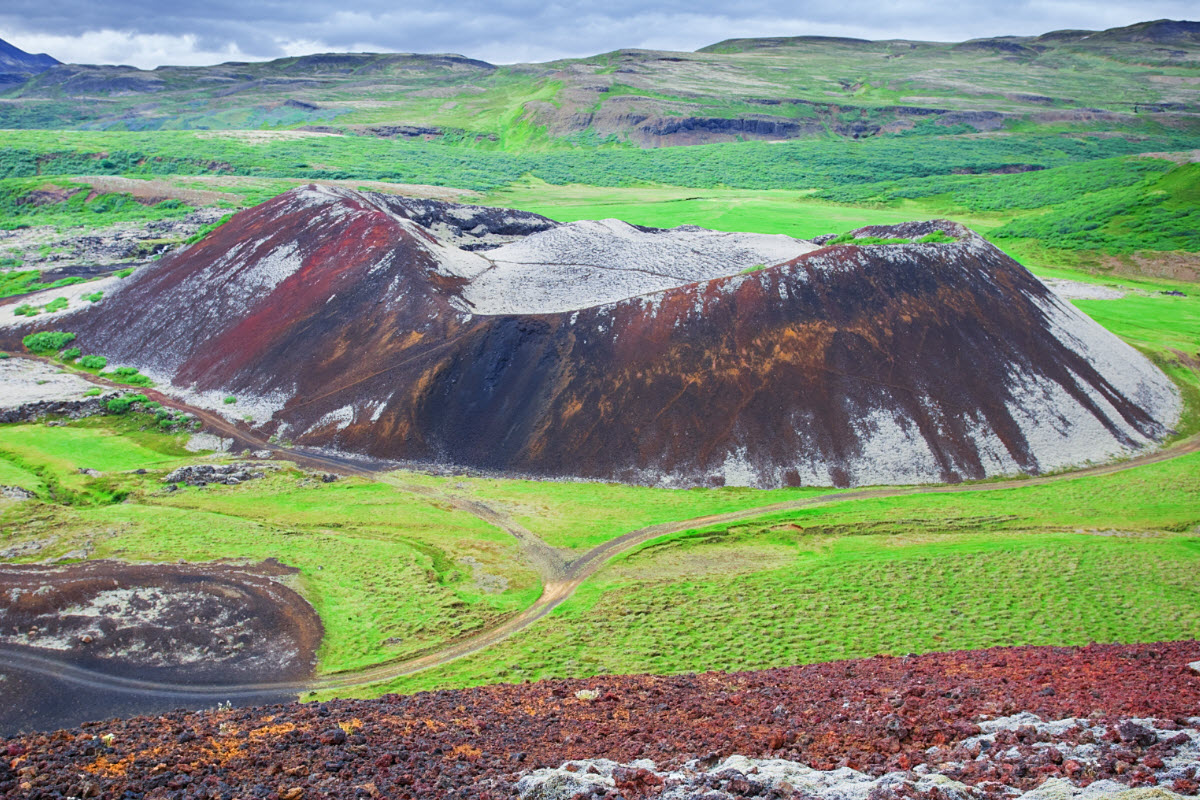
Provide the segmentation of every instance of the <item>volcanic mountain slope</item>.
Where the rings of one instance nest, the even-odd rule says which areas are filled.
[[[944,221],[862,229],[857,235],[915,240],[900,244],[827,246],[779,236],[639,228],[612,220],[561,225],[528,213],[312,187],[289,192],[239,215],[198,244],[136,272],[91,309],[36,321],[37,326],[77,331],[82,348],[140,368],[204,403],[251,416],[260,429],[303,444],[410,461],[433,461],[552,477],[570,476],[666,485],[850,485],[944,481],[1055,469],[1130,452],[1164,435],[1179,416],[1180,402],[1174,386],[1147,360],[1060,299],[1010,258],[962,226]]]

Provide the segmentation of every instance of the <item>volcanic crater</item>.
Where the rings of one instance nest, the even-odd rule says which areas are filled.
[[[196,403],[227,411],[221,400],[234,394],[237,414],[265,433],[303,445],[410,462],[434,462],[543,477],[600,479],[675,487],[734,485],[762,487],[946,482],[1052,470],[1123,456],[1169,435],[1182,407],[1176,388],[1150,361],[1093,322],[993,245],[962,225],[944,220],[860,229],[840,244],[696,228],[652,229],[613,220],[565,223],[518,211],[313,186],[296,189],[239,214],[200,242],[137,271],[92,308],[61,312],[0,334],[13,339],[33,326],[76,331],[83,349],[137,367]]]

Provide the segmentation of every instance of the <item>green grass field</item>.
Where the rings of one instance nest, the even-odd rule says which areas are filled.
[[[613,560],[542,624],[518,634],[492,650],[372,689],[372,693],[610,673],[754,669],[842,658],[1018,644],[1075,644],[1176,639],[1200,637],[1200,592],[1192,579],[1200,562],[1200,454],[1113,475],[998,491],[851,501],[669,536]]]
[[[837,491],[826,488],[807,488],[764,490],[735,487],[671,490],[611,483],[539,481],[496,478],[442,477],[403,470],[397,474],[404,482],[435,487],[447,494],[477,499],[505,512],[552,546],[576,552],[582,552],[629,531],[659,523],[729,512]]]
[[[534,572],[524,565],[510,536],[471,516],[375,483],[351,478],[328,485],[290,468],[244,485],[185,488],[167,495],[160,480],[171,467],[198,460],[181,449],[177,437],[136,429],[134,418],[101,417],[50,428],[39,425],[0,425],[0,480],[41,493],[40,501],[0,504],[0,547],[53,537],[54,543],[24,560],[41,560],[90,546],[93,557],[166,562],[277,559],[300,570],[296,588],[315,606],[327,629],[319,655],[322,672],[353,669],[393,657],[414,654],[484,626],[530,604],[541,590]],[[496,576],[507,587],[500,591],[480,577]],[[81,466],[101,471],[100,478],[78,474]],[[146,468],[146,476],[131,473]]]
[[[400,192],[407,183],[451,187],[446,197],[533,211],[561,221],[607,218],[660,227],[682,225],[807,237],[871,225],[947,216],[975,228],[1039,275],[1105,284],[1127,292],[1121,299],[1076,301],[1077,306],[1153,359],[1178,383],[1187,404],[1178,435],[1200,433],[1200,294],[1194,284],[1135,275],[1134,257],[1195,266],[1200,248],[1200,165],[1136,155],[1199,147],[1200,133],[1140,122],[1136,136],[1080,124],[1052,126],[1010,120],[1002,131],[982,135],[929,128],[853,141],[831,135],[777,144],[751,142],[640,150],[581,134],[553,141],[524,103],[555,106],[563,86],[511,69],[486,78],[487,93],[447,101],[397,84],[388,102],[438,124],[491,135],[483,140],[459,130],[430,143],[285,131],[99,130],[8,130],[0,154],[0,228],[94,228],[176,217],[197,206],[240,208],[263,201],[308,179]],[[613,672],[749,669],[839,658],[1009,644],[1072,644],[1200,637],[1200,454],[1118,473],[965,493],[848,500],[674,534],[623,555],[594,575],[551,616],[487,651],[390,684],[346,692],[364,694]],[[172,467],[201,460],[147,417],[127,414],[74,421],[62,426],[0,425],[0,482],[37,492],[34,502],[0,501],[0,549],[35,540],[46,546],[15,560],[40,561],[84,548],[94,557],[160,562],[277,559],[300,570],[293,582],[325,621],[319,671],[328,674],[428,652],[505,619],[536,601],[542,586],[510,535],[448,504],[357,478],[326,484],[290,466],[243,485],[163,490],[161,478]],[[634,529],[830,493],[830,489],[658,489],[610,484],[431,476],[401,471],[399,480],[492,505],[571,557]],[[163,127],[395,122],[351,88],[328,89],[321,113],[224,105],[164,110]],[[955,93],[935,80],[919,86],[890,74],[901,62],[853,76],[822,56],[822,81],[787,91],[859,104],[853,112]],[[1113,92],[1096,97],[1077,53],[1054,62],[1056,80],[1093,104],[1135,102],[1145,66],[1117,63]],[[595,99],[596,110],[640,96],[671,110],[691,103],[716,118],[748,111],[735,97],[689,98],[669,87],[619,84]],[[0,251],[0,297],[27,292],[42,278],[11,251]],[[749,52],[739,56],[751,79],[770,75],[770,61]],[[990,80],[1028,89],[1004,64],[989,62]],[[86,188],[62,203],[40,203],[41,192],[65,186]],[[1016,100],[957,93],[969,107],[1010,106]],[[619,54],[594,58],[597,75],[613,73]],[[785,111],[798,120],[811,111],[798,103]],[[68,113],[47,100],[45,114]]]

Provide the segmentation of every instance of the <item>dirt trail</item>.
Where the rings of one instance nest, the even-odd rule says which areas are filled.
[[[248,429],[213,412],[186,404],[155,390],[141,390],[150,398],[198,417],[207,429],[221,434],[250,449],[267,450],[300,466],[383,482],[402,491],[436,499],[498,527],[512,535],[543,580],[543,592],[528,608],[496,626],[447,644],[431,653],[346,672],[323,675],[309,681],[205,686],[188,686],[123,679],[67,666],[55,660],[21,654],[19,658],[65,677],[97,688],[120,691],[191,692],[211,694],[216,689],[235,697],[270,690],[302,691],[349,688],[379,683],[442,665],[489,648],[542,619],[571,596],[579,586],[615,556],[663,536],[712,525],[733,523],[763,515],[854,500],[928,494],[950,494],[992,491],[1049,484],[1083,477],[1112,474],[1200,451],[1200,433],[1167,447],[1122,461],[1047,476],[965,484],[874,488],[844,491],[644,527],[606,542],[567,562],[561,553],[501,512],[480,502],[444,494],[433,488],[407,483],[387,473],[386,464],[290,448],[270,443]],[[0,646],[0,662],[12,655]],[[113,386],[103,379],[94,379],[97,384]]]

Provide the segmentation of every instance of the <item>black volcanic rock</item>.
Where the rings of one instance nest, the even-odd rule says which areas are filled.
[[[60,63],[58,60],[46,54],[30,54],[0,39],[0,85],[22,83],[34,75],[42,72]]]
[[[613,220],[562,225],[528,213],[311,187],[292,191],[238,215],[203,241],[121,281],[98,307],[29,325],[77,331],[82,348],[134,365],[217,410],[230,393],[261,429],[305,445],[327,446],[379,457],[443,462],[544,476],[569,476],[668,485],[849,485],[943,481],[1055,469],[1132,452],[1164,435],[1180,413],[1178,392],[1151,363],[1058,297],[1002,252],[960,225],[943,221],[863,228],[859,236],[908,239],[907,244],[823,247],[785,237],[637,228]],[[949,243],[917,243],[930,233],[950,234]],[[495,249],[469,253],[464,247],[482,243]]]

